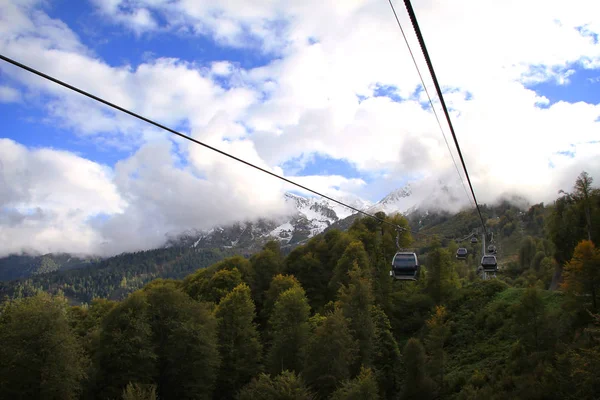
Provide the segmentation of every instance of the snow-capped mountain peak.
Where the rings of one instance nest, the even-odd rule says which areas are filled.
[[[387,214],[402,213],[413,206],[411,197],[412,191],[410,185],[405,186],[405,187],[394,190],[377,203],[367,209],[369,213],[383,212]]]

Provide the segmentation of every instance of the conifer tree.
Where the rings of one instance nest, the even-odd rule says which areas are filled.
[[[375,369],[375,373],[382,398],[392,398],[395,394],[399,392],[399,383],[398,374],[400,370],[399,366],[400,358],[400,351],[397,343],[392,333],[390,321],[384,311],[378,306],[374,305],[371,309],[371,314],[375,329],[373,343],[374,343],[373,362]]]
[[[309,328],[308,319],[310,315],[310,308],[303,289],[297,286],[287,290],[280,295],[275,305],[269,324],[271,330],[272,342],[268,357],[270,371],[275,374],[287,370],[299,373],[302,371],[304,359],[304,352],[309,336]]]
[[[240,284],[231,292],[224,297],[216,308],[215,313],[218,320],[218,341],[222,362],[217,383],[216,398],[231,398],[242,387],[247,384],[250,380],[260,369],[262,346],[259,340],[257,328],[254,322],[255,316],[255,307],[252,300],[250,288],[245,284]]]
[[[361,270],[355,261],[353,269],[349,272],[349,281],[348,286],[343,286],[339,291],[339,299],[338,304],[343,312],[345,317],[350,321],[349,325],[351,333],[358,343],[359,352],[353,367],[353,375],[358,373],[362,365],[369,367],[372,365],[373,355],[373,342],[375,330],[371,316],[373,301],[373,296],[371,288],[371,282],[367,272]]]
[[[349,281],[349,277],[348,273],[352,270],[353,266],[356,264],[360,270],[370,273],[370,264],[367,252],[365,250],[363,244],[359,241],[355,241],[350,243],[337,263],[334,270],[333,275],[329,284],[330,289],[336,294],[342,285],[347,285]]]
[[[362,368],[359,375],[354,379],[350,381],[346,381],[340,388],[335,391],[331,397],[331,400],[375,400],[379,399],[379,395],[376,378],[371,369],[366,368]]]
[[[273,378],[269,375],[262,373],[255,378],[238,393],[237,400],[313,400],[314,396],[305,385],[301,377],[289,371],[285,371]]]
[[[323,399],[332,393],[339,383],[350,378],[351,368],[356,357],[357,345],[350,332],[347,320],[340,309],[336,309],[325,318],[316,328],[309,341],[303,375],[310,387],[314,389]]]
[[[421,343],[418,339],[410,338],[404,349],[403,355],[406,375],[404,380],[405,384],[402,396],[403,400],[421,399],[425,400],[434,398],[434,383],[427,374],[425,366],[425,351]]]

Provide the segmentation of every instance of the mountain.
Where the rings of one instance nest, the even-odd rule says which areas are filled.
[[[390,193],[381,200],[368,208],[365,211],[373,214],[379,212],[383,212],[387,215],[395,213],[406,213],[411,207],[411,202],[409,199],[412,193],[410,185],[395,190]]]
[[[169,236],[166,247],[177,246],[200,248],[235,248],[242,251],[257,251],[267,242],[274,239],[279,241],[283,247],[294,247],[321,233],[338,222],[344,220],[357,212],[326,199],[302,196],[287,192],[285,196],[285,201],[293,211],[290,215],[274,219],[263,218],[253,221],[246,221],[224,226],[218,226],[206,231],[193,230],[178,234]],[[360,210],[368,208],[371,204],[357,197],[350,197],[339,200]]]
[[[348,208],[329,200],[313,197],[306,197],[288,192],[283,196],[291,211],[289,215],[276,218],[261,218],[251,221],[244,221],[224,226],[217,226],[205,231],[197,230],[167,234],[165,248],[182,247],[196,250],[211,249],[233,250],[237,253],[247,255],[257,251],[267,242],[274,239],[279,241],[285,253],[300,244],[332,227],[347,230],[357,213]],[[0,281],[26,278],[34,275],[88,266],[95,259],[91,258],[80,258],[66,254],[27,255],[23,254],[0,258]],[[372,204],[355,196],[345,196],[339,200],[359,210],[368,209]]]
[[[0,259],[0,281],[13,280],[35,275],[43,274],[59,270],[75,269],[89,265],[94,259],[90,257],[78,257],[67,254],[59,254],[31,255],[24,254],[20,255],[11,255]]]

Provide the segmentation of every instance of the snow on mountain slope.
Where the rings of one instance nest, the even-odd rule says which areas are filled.
[[[411,198],[412,191],[410,185],[407,185],[406,187],[394,190],[377,203],[367,209],[366,212],[372,213],[383,212],[389,215],[396,213],[405,213],[409,209],[414,206],[414,199]]]
[[[268,241],[274,239],[278,240],[284,245],[292,245],[301,243],[321,233],[333,224],[356,213],[356,211],[329,200],[317,197],[306,197],[289,192],[284,195],[285,201],[289,206],[290,212],[288,216],[275,219],[271,218],[265,218],[254,221],[239,222],[228,226],[219,226],[207,231],[190,231],[177,235],[171,235],[166,246],[180,245],[203,248],[203,247],[242,248],[255,251]],[[356,196],[348,195],[338,200],[357,209],[372,212],[383,211],[387,214],[406,211],[402,201],[410,195],[410,188],[402,188],[391,193],[375,205]]]

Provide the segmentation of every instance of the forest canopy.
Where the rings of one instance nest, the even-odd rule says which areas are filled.
[[[394,226],[372,219],[356,219],[347,231],[329,230],[283,256],[278,242],[270,242],[250,258],[215,251],[195,253],[180,249],[121,256],[105,263],[100,273],[86,269],[5,284],[2,293],[8,296],[0,306],[0,398],[15,399],[283,399],[567,399],[596,398],[600,392],[600,317],[598,313],[600,290],[600,193],[587,173],[579,175],[571,192],[562,192],[552,205],[537,204],[523,212],[506,203],[483,209],[488,230],[493,233],[501,268],[496,277],[484,280],[477,270],[482,246],[448,239],[447,232],[454,230],[459,238],[473,229],[466,213],[450,219],[420,222],[422,231],[432,233],[437,225],[440,236],[398,235],[399,248],[416,248],[422,269],[418,282],[394,282],[389,275],[391,261],[398,248]],[[410,221],[399,215],[377,214],[386,221],[408,228]],[[455,258],[457,247],[469,248],[466,261]],[[157,279],[159,266],[169,274]],[[74,306],[71,301],[77,297],[86,301]],[[120,296],[107,295],[121,288]]]

